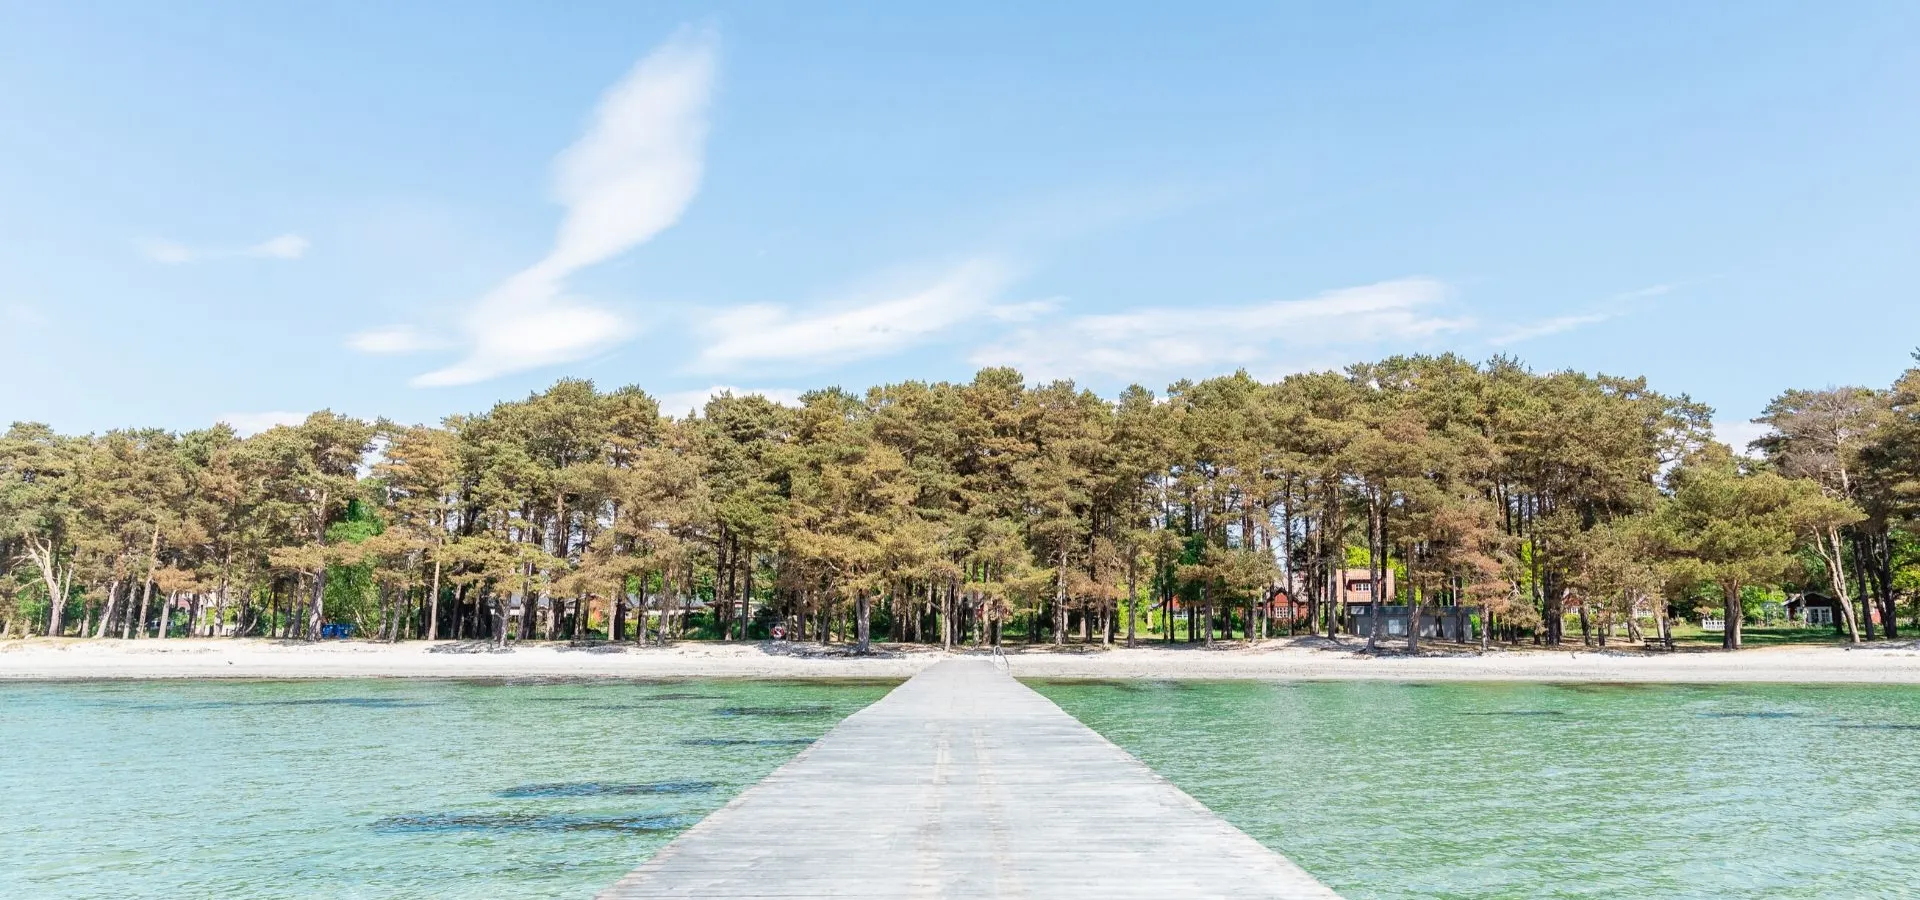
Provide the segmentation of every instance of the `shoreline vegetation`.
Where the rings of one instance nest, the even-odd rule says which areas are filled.
[[[51,680],[422,678],[531,680],[566,679],[688,680],[705,679],[904,679],[942,659],[990,652],[964,649],[949,651],[917,644],[875,645],[862,655],[843,645],[778,642],[681,642],[659,647],[585,642],[527,642],[499,649],[484,641],[384,642],[344,640],[315,643],[256,638],[124,642],[37,638],[0,643],[0,681]],[[1434,644],[1415,654],[1367,653],[1360,638],[1303,638],[1124,648],[1025,646],[1007,648],[1003,655],[1015,677],[1044,679],[1512,681],[1523,682],[1920,684],[1920,640],[1892,641],[1866,645],[1789,646],[1752,649],[1738,654],[1703,649],[1654,654],[1628,649],[1498,649],[1483,652],[1470,645]]]
[[[0,438],[0,634],[135,643],[196,638],[462,640],[504,648],[533,641],[605,641],[634,647],[783,638],[849,646],[1112,645],[1354,636],[1368,652],[1417,654],[1433,638],[1489,649],[1665,647],[1697,625],[1725,649],[1788,642],[1865,644],[1911,636],[1920,615],[1920,367],[1889,387],[1785,391],[1756,422],[1767,429],[1749,458],[1714,440],[1710,408],[1632,377],[1532,371],[1508,357],[1476,362],[1450,355],[1404,356],[1262,383],[1244,373],[1101,397],[1067,379],[1032,385],[1015,369],[985,368],[967,382],[894,382],[857,394],[836,387],[806,392],[792,405],[725,393],[680,416],[634,385],[605,392],[581,379],[428,426],[323,412],[244,438],[225,424],[183,433],[149,427],[70,437],[38,423],[14,423]]]

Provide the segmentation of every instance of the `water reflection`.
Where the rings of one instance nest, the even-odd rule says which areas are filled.
[[[646,783],[611,783],[589,782],[537,784],[523,785],[495,792],[497,798],[555,798],[700,793],[714,790],[720,784],[710,781],[669,781]]]
[[[654,832],[681,829],[691,824],[687,817],[655,814],[598,816],[582,815],[539,815],[512,813],[484,813],[480,814],[438,814],[387,817],[374,823],[374,830],[383,833],[484,831],[591,831]]]

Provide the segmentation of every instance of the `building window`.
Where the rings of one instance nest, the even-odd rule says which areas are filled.
[[[1805,620],[1807,625],[1831,625],[1833,620],[1833,611],[1831,607],[1821,606],[1810,606],[1805,609]]]

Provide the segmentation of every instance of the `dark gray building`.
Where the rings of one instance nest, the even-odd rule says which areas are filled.
[[[1420,617],[1420,638],[1463,642],[1470,641],[1474,638],[1473,608],[1459,606],[1441,606],[1423,608]],[[1382,637],[1404,638],[1407,634],[1410,614],[1408,605],[1384,605],[1380,608],[1382,619]],[[1371,609],[1368,603],[1349,603],[1347,609],[1354,634],[1365,636],[1372,632]]]

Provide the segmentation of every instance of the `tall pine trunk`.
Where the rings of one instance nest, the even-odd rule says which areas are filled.
[[[157,551],[160,523],[156,517],[150,541],[149,562],[145,579],[143,583],[137,617],[131,619],[124,634],[127,637],[143,637],[149,606],[154,573],[157,566]]]
[[[438,631],[441,567],[441,562],[437,557],[434,562],[433,573],[431,581],[427,629],[427,640],[438,640]]]
[[[1881,623],[1887,640],[1895,640],[1899,636],[1897,620],[1898,613],[1893,581],[1892,546],[1888,527],[1882,522],[1867,536],[1868,558],[1866,566],[1875,584],[1875,593],[1882,616]]]
[[[957,597],[959,589],[956,580],[950,577],[947,591],[943,599],[942,634],[943,650],[951,650],[956,636],[956,626],[955,615],[957,611]]]
[[[752,615],[751,609],[753,593],[752,552],[750,548],[740,552],[741,583],[742,587],[740,599],[740,614],[738,628],[738,637],[743,642],[748,639],[748,630]]]
[[[866,591],[861,591],[857,596],[855,604],[856,618],[856,653],[864,655],[870,651],[870,624],[871,598]]]
[[[1403,561],[1407,569],[1408,609],[1408,633],[1405,648],[1410,653],[1417,653],[1419,648],[1420,627],[1425,605],[1425,597],[1419,588],[1414,570],[1415,558],[1413,547],[1403,548]]]
[[[1866,573],[1867,566],[1864,542],[1857,531],[1852,534],[1851,542],[1855,552],[1855,571],[1861,619],[1865,641],[1874,641],[1876,637],[1876,623]]]
[[[102,610],[97,629],[93,635],[95,639],[103,638],[108,629],[114,613],[120,601],[119,594],[121,580],[116,579],[109,582],[106,602]]]
[[[1380,500],[1376,499],[1369,506],[1369,614],[1370,624],[1365,649],[1370,652],[1376,649],[1384,630],[1382,594],[1385,587],[1383,573],[1385,568],[1384,553],[1384,514]]]
[[[1064,549],[1059,555],[1056,573],[1056,589],[1053,605],[1053,642],[1057,647],[1064,644],[1066,629],[1065,615],[1067,598],[1065,580],[1067,557]]]
[[[306,630],[306,640],[315,642],[320,639],[324,613],[324,595],[327,582],[327,569],[323,566],[312,573],[313,585]]]
[[[1816,548],[1827,568],[1829,583],[1833,590],[1835,604],[1840,615],[1835,624],[1837,628],[1842,628],[1850,643],[1857,644],[1861,642],[1860,630],[1850,596],[1849,580],[1845,567],[1845,549],[1838,528],[1830,527],[1814,534]],[[1803,617],[1805,617],[1805,602],[1803,598]]]
[[[1215,633],[1214,622],[1214,610],[1210,596],[1209,585],[1203,582],[1200,587],[1200,610],[1204,623],[1204,646],[1211,647],[1214,642]]]
[[[1724,585],[1724,615],[1723,648],[1729,650],[1740,650],[1742,637],[1741,628],[1742,622],[1741,587],[1737,584]]]

